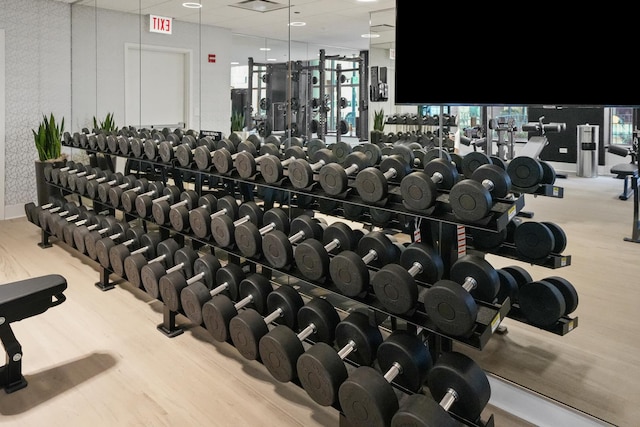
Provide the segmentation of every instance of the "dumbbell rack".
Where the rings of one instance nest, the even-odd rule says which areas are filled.
[[[472,334],[468,337],[450,337],[439,333],[421,307],[408,315],[397,316],[389,314],[373,296],[361,298],[346,298],[330,283],[322,284],[309,282],[296,268],[279,272],[260,260],[246,259],[245,263],[253,271],[271,272],[271,277],[282,277],[299,285],[303,293],[311,294],[317,287],[329,292],[328,298],[335,301],[336,307],[348,307],[353,303],[368,307],[372,316],[382,315],[391,316],[392,329],[399,322],[411,329],[429,331],[434,351],[450,350],[453,340],[478,349],[483,349],[502,321],[506,317],[525,323],[516,306],[512,306],[508,297],[500,304],[491,304],[478,301],[479,309],[476,325]],[[190,174],[195,177],[195,185],[200,191],[204,191],[202,184],[205,178],[213,177],[275,189],[289,191],[294,194],[323,198],[368,207],[356,194],[337,199],[308,191],[295,189],[285,180],[282,185],[276,186],[267,184],[260,178],[245,180],[233,175],[220,175],[210,171],[205,172],[147,160],[117,156],[121,158],[151,165],[152,170],[163,170],[172,169],[173,173]],[[524,198],[522,193],[510,200],[500,200],[494,207],[490,216],[480,223],[464,224],[466,226],[495,231],[501,231],[513,217],[519,213],[524,206]],[[396,188],[389,191],[389,202],[375,207],[399,215],[403,215],[432,222],[443,223],[454,226],[461,223],[449,212],[432,209],[428,212],[411,212],[401,202]],[[211,242],[199,239],[189,234],[179,233],[167,226],[158,226],[163,238],[168,238],[173,231],[175,236],[182,239],[190,239],[194,248],[208,247],[213,254],[218,249],[230,259],[241,261],[243,256],[236,250],[215,247]],[[176,316],[182,313],[172,312],[164,305],[163,322],[157,328],[170,337],[182,334],[182,329],[176,324]],[[576,327],[578,319],[563,318],[547,331],[563,335]],[[100,279],[95,285],[106,291],[114,286],[110,281],[111,270],[102,267]],[[557,257],[553,256],[550,264],[548,259],[538,264],[551,268],[556,268],[570,265],[570,256],[564,256],[564,262],[557,262]],[[493,415],[487,423],[477,421],[461,420],[469,425],[477,425],[487,427],[493,425]],[[448,202],[448,194],[444,191],[438,198],[438,203],[445,206]],[[80,147],[76,147],[90,153],[101,153],[101,151]],[[68,189],[49,183],[67,194],[71,193]],[[42,230],[43,243],[48,241],[48,233]],[[512,252],[499,255],[519,259]],[[126,213],[127,220],[136,219],[135,215]],[[153,220],[142,219],[146,229],[146,222]],[[420,283],[426,288],[431,284]]]

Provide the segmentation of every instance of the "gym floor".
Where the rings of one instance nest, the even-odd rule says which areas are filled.
[[[0,398],[0,410],[3,420],[17,426],[50,425],[80,426],[125,425],[306,425],[339,425],[336,409],[318,406],[297,385],[277,383],[260,363],[243,359],[231,345],[214,341],[202,327],[191,326],[186,318],[178,316],[177,323],[185,328],[185,333],[169,340],[155,328],[162,320],[162,304],[126,282],[119,282],[113,290],[103,292],[93,285],[99,279],[98,264],[59,243],[44,251],[37,246],[39,230],[23,218],[0,221],[0,283],[53,273],[63,274],[68,280],[67,302],[42,314],[11,324],[24,352],[22,368],[29,387]],[[532,220],[555,222],[565,230],[569,240],[565,253],[573,258],[570,266],[555,271],[488,254],[487,258],[495,268],[516,264],[525,267],[536,280],[557,274],[571,281],[579,291],[580,303],[572,317],[579,317],[579,327],[564,336],[557,336],[506,318],[507,334],[494,336],[482,351],[455,344],[454,349],[468,354],[487,371],[615,425],[632,427],[640,417],[640,384],[637,306],[640,296],[636,281],[640,271],[640,245],[623,241],[632,231],[633,200],[618,200],[623,182],[610,176],[579,178],[570,173],[567,179],[559,179],[556,184],[564,188],[564,199],[525,196],[525,210],[534,213]],[[517,408],[503,410],[490,404],[484,413],[493,414],[496,426],[555,425],[551,422],[521,420]]]

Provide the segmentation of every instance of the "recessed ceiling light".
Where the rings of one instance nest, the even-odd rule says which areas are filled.
[[[372,33],[366,33],[361,35],[362,38],[376,38],[380,37],[380,34]]]
[[[202,8],[202,4],[195,2],[186,2],[182,4],[183,7],[196,9],[198,8]]]
[[[262,48],[258,48],[262,51],[270,51],[271,49],[272,48],[264,47],[260,47]]]
[[[274,62],[278,60],[275,58],[268,58],[267,61]]]
[[[234,65],[239,65],[239,62],[235,61],[233,61],[229,64]]]
[[[306,22],[298,21],[293,21],[295,22],[291,22],[287,25],[294,27],[301,27],[306,25]]]

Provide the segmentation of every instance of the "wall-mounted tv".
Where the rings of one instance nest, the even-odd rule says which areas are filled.
[[[396,0],[396,27],[395,100],[396,104],[581,106],[640,106],[640,94],[635,81],[637,48],[636,38],[630,30],[636,26],[629,14],[615,7],[582,8],[538,6],[531,4],[522,8],[506,3],[469,5],[409,0]]]

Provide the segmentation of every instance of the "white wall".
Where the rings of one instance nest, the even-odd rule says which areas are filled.
[[[148,33],[145,16],[140,20],[138,15],[98,9],[97,18],[93,8],[82,6],[73,6],[72,54],[73,60],[73,130],[92,126],[92,118],[104,119],[107,113],[112,112],[118,126],[138,125],[138,123],[124,123],[125,114],[124,47],[127,42],[192,50],[193,54],[191,85],[191,121],[186,127],[197,129],[218,130],[228,133],[230,126],[230,57],[232,36],[229,30],[204,25],[200,30],[197,24],[174,21],[172,35]],[[142,63],[142,78],[148,73],[153,73],[153,69]],[[216,63],[207,63],[207,54],[216,54]]]
[[[70,43],[70,5],[48,0],[1,0],[0,5],[0,28],[5,29],[5,139],[0,139],[1,149],[5,150],[5,164],[4,201],[6,218],[23,215],[23,203],[36,200],[35,175],[34,161],[38,158],[31,130],[37,127],[43,114],[53,113],[58,118],[65,117],[66,128],[71,114]]]

